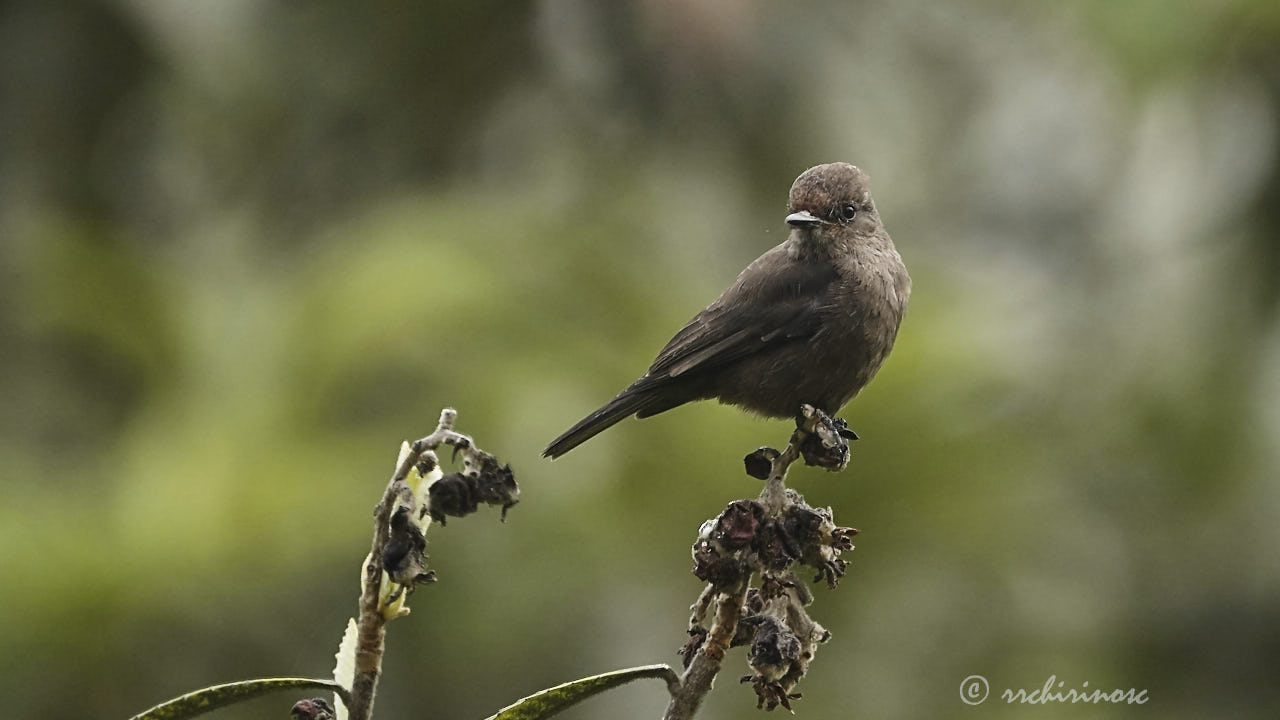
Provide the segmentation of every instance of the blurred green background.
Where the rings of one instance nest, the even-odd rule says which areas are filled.
[[[707,403],[620,425],[552,465],[538,456],[547,441],[637,376],[674,330],[719,293],[752,258],[783,239],[787,187],[809,165],[847,160],[869,172],[880,211],[916,281],[896,354],[845,415],[862,436],[848,472],[796,471],[792,485],[863,532],[839,592],[818,588],[812,614],[834,632],[802,685],[805,718],[1034,717],[1280,718],[1280,50],[1280,6],[1273,2],[671,2],[328,2],[9,0],[0,4],[0,692],[9,718],[123,717],[197,686],[264,675],[325,675],[354,600],[373,507],[404,439],[429,433],[443,405],[460,409],[459,428],[515,467],[525,498],[503,526],[492,509],[432,531],[430,553],[442,581],[413,597],[413,616],[391,625],[378,717],[479,718],[538,688],[622,666],[677,660],[690,604],[699,592],[688,553],[699,523],[760,486],[741,472],[745,452],[784,440],[789,427]],[[996,697],[1003,688],[1037,689],[1052,674],[1072,687],[1148,689],[1148,705],[1006,707]],[[658,718],[666,698],[656,682],[595,699],[566,717]],[[734,652],[701,718],[756,717],[742,651]],[[222,717],[283,718],[295,698],[284,694],[222,712]],[[960,702],[962,678],[987,676],[993,697],[977,709]]]

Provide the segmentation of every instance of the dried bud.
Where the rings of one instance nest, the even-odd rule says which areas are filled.
[[[475,512],[480,503],[501,506],[504,521],[509,508],[518,503],[519,489],[509,465],[500,466],[494,457],[484,454],[479,470],[462,473],[452,473],[441,478],[431,485],[429,491],[431,517],[442,524],[446,524],[446,517],[461,517]]]
[[[708,633],[707,628],[697,627],[688,629],[689,639],[677,652],[682,657],[683,667],[687,669],[698,651],[702,648],[705,643]]]
[[[756,534],[765,515],[764,509],[758,502],[743,499],[729,504],[719,517],[716,530],[712,537],[729,549],[736,550],[745,547],[751,543]]]
[[[426,569],[426,540],[418,526],[412,520],[412,512],[408,507],[400,506],[392,515],[390,525],[390,536],[383,550],[383,568],[394,583],[410,586],[419,583],[431,581],[432,575]]]
[[[850,538],[859,532],[855,528],[835,526],[832,510],[828,507],[811,511],[819,517],[821,521],[803,546],[803,554],[801,562],[817,570],[814,582],[825,580],[828,586],[833,589],[838,585],[839,579],[845,574],[847,563],[841,556],[842,552],[852,550],[854,546]]]
[[[781,572],[786,570],[799,555],[799,550],[786,535],[781,526],[776,520],[769,520],[762,524],[756,534],[752,547],[758,559],[759,565],[763,570],[771,572]]]
[[[695,562],[693,573],[698,579],[709,583],[718,588],[724,588],[736,585],[751,572],[741,553],[727,552],[716,543],[705,539],[699,539],[693,547],[693,558]]]
[[[768,680],[777,680],[787,673],[793,663],[800,658],[802,647],[800,640],[782,623],[775,618],[767,615],[760,615],[742,619],[744,623],[756,625],[756,632],[747,656],[748,662],[757,673]]]
[[[850,538],[858,533],[857,529],[835,526],[831,508],[811,508],[798,493],[788,489],[786,506],[776,528],[770,528],[776,536],[766,551],[761,551],[762,562],[767,561],[773,570],[784,569],[783,560],[778,554],[786,555],[786,562],[797,560],[817,570],[814,583],[824,579],[831,588],[836,587],[839,578],[844,575],[847,562],[840,558],[841,553],[854,547]]]
[[[752,682],[758,698],[757,707],[772,710],[780,705],[790,711],[790,700],[801,696],[788,693],[803,672],[803,662],[804,648],[799,638],[780,621],[770,615],[757,615],[742,619],[742,623],[755,628],[755,634],[748,652],[748,661],[755,673],[741,678],[742,682]]]
[[[472,481],[461,473],[452,473],[441,478],[429,487],[429,506],[432,519],[442,524],[446,524],[446,516],[461,517],[473,513],[477,510],[478,504]]]
[[[519,488],[514,478],[514,474],[509,465],[499,465],[497,460],[492,455],[484,454],[479,475],[474,486],[476,500],[489,505],[500,505],[502,509],[501,518],[505,521],[508,510],[519,502]]]
[[[790,541],[794,543],[800,553],[797,557],[800,557],[808,546],[820,541],[821,531],[825,519],[820,513],[802,502],[791,504],[785,508],[781,521],[783,529]]]
[[[773,463],[780,455],[779,451],[770,447],[762,447],[747,455],[744,459],[745,470],[748,475],[757,479],[766,480],[772,472]]]
[[[333,720],[335,716],[334,709],[325,699],[317,697],[298,701],[291,710],[291,720]]]

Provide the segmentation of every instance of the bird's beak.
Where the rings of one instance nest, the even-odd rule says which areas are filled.
[[[793,227],[802,228],[814,227],[824,223],[821,219],[806,211],[800,211],[791,214],[786,217],[786,222]]]

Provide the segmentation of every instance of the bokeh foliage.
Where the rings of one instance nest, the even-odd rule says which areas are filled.
[[[1280,706],[1280,316],[1280,12],[1274,2],[891,3],[649,2],[368,2],[9,0],[0,4],[0,601],[0,696],[11,717],[122,717],[195,687],[252,676],[324,674],[354,600],[373,507],[403,439],[428,433],[442,405],[460,408],[459,428],[515,466],[525,497],[504,527],[484,512],[433,535],[430,553],[442,580],[414,598],[414,615],[393,625],[379,710],[386,717],[484,717],[519,697],[579,676],[674,658],[697,586],[687,553],[698,523],[756,489],[738,458],[788,429],[707,404],[621,425],[552,465],[537,458],[543,444],[637,375],[673,330],[718,293],[749,260],[782,239],[787,184],[807,166],[839,158],[870,172],[880,210],[915,278],[915,295],[894,357],[845,414],[861,436],[848,473],[796,472],[798,489],[863,531],[840,592],[819,591],[813,615],[835,633],[805,680],[802,716],[904,718],[1028,712],[961,704],[959,681],[977,672],[999,688],[1038,688],[1051,673],[1073,685],[1148,688],[1149,706],[1089,708],[1089,716],[1276,717]],[[567,717],[657,717],[666,703],[660,691],[640,686],[592,701]],[[734,657],[703,713],[709,720],[753,713],[751,691],[733,685]],[[274,699],[231,711],[239,717],[282,718],[291,701]],[[1036,717],[1081,717],[1080,708],[1043,706]]]

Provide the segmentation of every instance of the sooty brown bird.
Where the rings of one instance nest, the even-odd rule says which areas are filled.
[[[905,266],[883,226],[869,192],[867,174],[845,162],[812,167],[797,178],[791,188],[786,222],[791,228],[787,239],[752,262],[723,294],[684,326],[660,351],[646,373],[605,404],[551,442],[542,454],[555,459],[628,416],[649,417],[691,401],[713,398],[771,418],[795,418],[806,403],[833,416],[872,379],[892,349],[908,300],[911,282]]]

